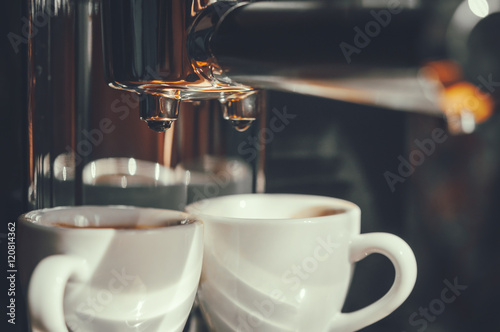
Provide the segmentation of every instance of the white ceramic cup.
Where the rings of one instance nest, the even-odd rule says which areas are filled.
[[[205,224],[205,250],[203,267],[198,296],[202,312],[212,331],[221,332],[238,331],[279,332],[292,331],[296,332],[355,331],[367,326],[385,317],[401,305],[413,289],[417,273],[415,257],[409,246],[397,236],[386,233],[360,234],[360,209],[353,203],[328,197],[286,194],[251,194],[220,197],[196,202],[185,208],[189,213],[202,218]],[[380,299],[371,305],[350,313],[341,312],[353,273],[354,263],[373,253],[379,253],[388,257],[395,267],[395,280],[390,290]],[[333,209],[339,214],[311,217],[319,212],[327,214]]]
[[[38,210],[22,215],[18,220],[21,286],[26,290],[31,323],[33,331],[54,332],[71,332],[182,331],[193,304],[201,272],[203,249],[203,222],[180,211],[119,206],[82,206]],[[56,223],[70,224],[77,227],[59,227]],[[80,228],[83,226],[99,226],[96,228]],[[140,229],[129,227],[139,225]]]

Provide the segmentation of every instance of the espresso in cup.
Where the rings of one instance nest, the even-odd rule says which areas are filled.
[[[128,224],[105,225],[95,224],[81,225],[62,222],[55,222],[51,225],[58,227],[77,229],[106,229],[129,230],[154,229],[173,226],[186,224],[191,223],[195,221],[195,219],[174,219],[172,220],[168,220],[164,222],[157,224],[134,224],[126,225]]]
[[[310,218],[328,216],[339,214],[346,212],[346,210],[345,209],[330,207],[332,206],[313,206],[304,209],[295,213],[291,216],[292,219],[299,218]]]

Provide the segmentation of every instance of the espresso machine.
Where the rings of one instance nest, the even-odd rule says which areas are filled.
[[[489,0],[412,0],[224,1],[202,0],[32,0],[8,3],[1,29],[6,38],[1,94],[7,117],[3,130],[8,180],[2,192],[6,205],[2,220],[5,225],[25,211],[53,206],[95,204],[122,204],[182,210],[186,204],[208,197],[253,192],[279,192],[317,194],[350,200],[361,206],[363,232],[386,231],[402,236],[416,253],[419,274],[414,292],[395,313],[362,331],[492,331],[498,328],[495,312],[499,295],[500,261],[497,257],[496,195],[500,188],[497,170],[500,160],[496,142],[500,139],[500,122],[497,110],[500,82],[500,43],[496,35],[500,24],[500,2]],[[371,303],[387,291],[392,282],[387,259],[375,255],[358,264],[344,311],[352,311]],[[29,331],[29,325],[19,290],[16,325],[7,324],[7,331]],[[195,307],[184,331],[201,332],[206,328]],[[453,294],[453,300],[441,297],[445,290]]]

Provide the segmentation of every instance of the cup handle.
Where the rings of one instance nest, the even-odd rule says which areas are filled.
[[[28,288],[28,303],[32,327],[34,331],[47,332],[68,332],[65,321],[63,304],[65,287],[70,277],[81,279],[85,279],[89,276],[86,261],[80,257],[67,255],[54,255],[47,257],[40,261],[32,273]]]
[[[349,258],[352,263],[357,262],[373,253],[379,253],[389,258],[395,269],[395,279],[389,291],[381,298],[368,306],[353,312],[347,313],[340,313],[334,317],[329,332],[339,332],[356,331],[374,323],[386,317],[396,309],[404,302],[411,292],[416,281],[417,271],[417,265],[413,252],[406,242],[400,238],[392,234],[386,233],[369,233],[359,235],[351,241],[349,254]]]

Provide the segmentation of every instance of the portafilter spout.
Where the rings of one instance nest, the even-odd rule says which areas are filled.
[[[233,121],[238,128],[242,128],[241,121],[252,122],[258,115],[257,91],[251,87],[232,81],[221,73],[215,62],[210,59],[199,61],[196,52],[205,52],[205,48],[217,24],[226,11],[236,6],[235,2],[218,2],[209,6],[210,1],[190,0],[102,0],[103,37],[105,58],[106,79],[111,87],[138,93],[140,102],[140,118],[148,123],[149,128],[159,132],[165,131],[177,118],[181,103],[210,99],[219,99],[223,105],[238,105],[245,117],[243,120],[238,113],[227,113],[227,119]]]

